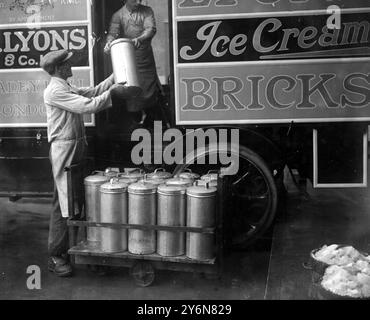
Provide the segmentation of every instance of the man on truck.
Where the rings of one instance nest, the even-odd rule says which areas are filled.
[[[58,276],[71,276],[72,268],[68,260],[67,252],[69,243],[68,236],[67,220],[68,216],[67,177],[64,168],[82,161],[85,155],[87,144],[83,119],[83,114],[90,114],[99,112],[112,106],[112,94],[119,90],[122,94],[122,85],[114,84],[114,79],[112,75],[95,87],[77,88],[68,83],[67,79],[72,76],[71,59],[73,53],[66,50],[60,50],[47,53],[40,61],[40,65],[51,77],[49,84],[44,92],[44,102],[46,107],[48,140],[50,144],[50,158],[54,182],[54,194],[52,202],[52,210],[49,229],[48,250],[49,254],[48,269]],[[81,189],[81,186],[76,185],[75,189]],[[83,183],[81,180],[74,183]]]
[[[109,54],[111,42],[118,38],[127,38],[133,41],[135,48],[136,61],[137,65],[140,85],[143,91],[142,95],[133,99],[127,100],[127,110],[130,114],[132,119],[132,126],[144,124],[147,114],[145,110],[149,110],[158,103],[158,98],[162,92],[162,88],[158,77],[151,42],[156,32],[156,23],[152,7],[142,5],[140,0],[125,0],[122,8],[113,14],[110,25],[105,47],[104,52]]]

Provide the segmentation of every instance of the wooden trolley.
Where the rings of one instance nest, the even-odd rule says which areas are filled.
[[[217,278],[221,276],[223,264],[223,253],[227,237],[225,236],[227,227],[223,225],[225,218],[228,191],[227,176],[219,176],[218,188],[216,219],[216,226],[212,228],[201,228],[169,226],[147,225],[120,224],[87,222],[84,217],[79,217],[74,215],[74,193],[72,181],[73,175],[81,170],[81,165],[73,165],[65,169],[68,177],[68,189],[70,218],[68,220],[70,243],[69,255],[73,264],[98,266],[117,267],[129,267],[131,275],[138,286],[146,287],[153,283],[155,276],[155,270],[167,270],[187,272],[202,273],[213,278]],[[208,260],[201,260],[191,259],[185,256],[165,257],[158,254],[150,254],[140,255],[132,254],[127,251],[122,252],[108,253],[103,251],[95,246],[89,245],[86,238],[81,241],[77,242],[78,229],[88,227],[105,227],[129,229],[173,231],[178,232],[187,232],[209,234],[215,234],[216,250],[215,258]]]

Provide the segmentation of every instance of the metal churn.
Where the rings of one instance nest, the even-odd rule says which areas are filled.
[[[143,178],[145,173],[144,172],[143,170],[139,168],[136,168],[128,172],[121,173],[117,176],[120,178],[123,178],[136,179],[137,181]]]
[[[100,186],[109,181],[109,177],[103,175],[98,172],[93,172],[93,174],[89,176],[84,179],[85,193],[85,200],[86,220],[89,222],[100,222],[100,190],[99,192]],[[100,227],[87,227],[87,239],[90,245],[99,245],[101,240]]]
[[[101,207],[101,222],[104,223],[127,224],[128,199],[127,192],[127,184],[119,182],[117,178],[112,178],[109,183],[105,183],[100,187]],[[101,250],[107,252],[112,252],[127,251],[127,230],[121,228],[101,227]]]
[[[157,188],[160,185],[165,184],[167,180],[157,177],[152,178],[148,178],[148,176],[149,175],[145,174],[143,179],[142,179],[138,182],[144,182],[152,184],[156,186]]]
[[[176,177],[177,178],[173,178],[166,181],[166,185],[173,186],[180,186],[185,188],[189,187],[193,185],[193,181],[192,179],[188,179]]]
[[[201,177],[200,179],[205,181],[209,181],[218,180],[219,173],[217,173],[219,172],[215,170],[211,170],[209,171],[208,172],[208,173],[202,176]]]
[[[200,175],[191,171],[191,169],[187,168],[183,170],[184,171],[175,176],[184,179],[188,179],[195,180],[200,179]]]
[[[156,225],[156,194],[157,186],[147,182],[145,180],[140,182],[129,185],[128,189],[129,199],[129,203],[128,218],[129,224],[144,225]],[[137,254],[151,254],[156,252],[156,230],[150,230],[128,229],[128,249],[130,253]]]
[[[164,170],[166,169],[162,168],[158,168],[153,172],[148,174],[147,177],[149,179],[162,179],[166,180],[172,178],[172,174]]]
[[[217,189],[214,187],[210,187],[208,183],[204,186],[195,185],[187,189],[187,227],[198,227],[203,228],[215,226],[216,216],[216,201]],[[205,234],[188,232],[186,236],[186,256],[192,259],[203,260],[208,260],[214,258],[214,240],[215,242],[214,234]]]
[[[163,226],[186,226],[186,189],[180,186],[160,185],[157,191],[158,202],[157,203],[157,224]],[[169,231],[157,231],[157,253],[162,256],[179,256],[185,254],[185,232]]]
[[[130,89],[131,94],[134,96],[140,95],[142,91],[139,80],[136,60],[135,51],[134,45],[131,39],[124,38],[120,38],[112,42],[110,46],[111,58],[115,83],[121,83]]]

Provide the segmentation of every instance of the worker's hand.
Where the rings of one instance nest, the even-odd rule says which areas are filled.
[[[104,52],[105,54],[109,54],[110,52],[110,42],[107,42],[104,48]]]
[[[141,44],[140,40],[137,38],[133,38],[132,40],[134,44],[135,48],[139,48]]]

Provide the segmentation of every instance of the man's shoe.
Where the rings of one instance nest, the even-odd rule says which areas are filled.
[[[66,258],[55,256],[51,256],[48,261],[48,270],[54,273],[58,276],[63,277],[67,277],[71,276],[73,271],[71,266],[67,260]]]

